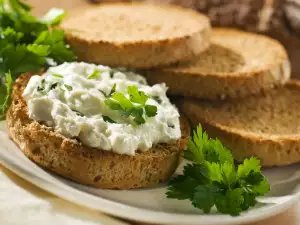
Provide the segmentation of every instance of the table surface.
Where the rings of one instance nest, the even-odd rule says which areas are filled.
[[[9,181],[6,188],[13,189],[15,194],[19,192],[23,194],[22,198],[27,195],[33,193],[35,197],[40,199],[45,203],[52,205],[54,211],[55,208],[55,215],[57,219],[57,214],[64,217],[70,216],[70,211],[76,209],[80,212],[76,214],[76,219],[81,221],[86,220],[89,222],[85,224],[92,224],[87,220],[90,220],[89,215],[94,218],[93,224],[108,224],[113,225],[130,224],[141,225],[141,224],[124,221],[117,219],[109,217],[108,216],[85,209],[78,210],[79,206],[75,206],[70,203],[66,202],[51,195],[30,184],[7,170],[0,165],[0,178]],[[38,15],[45,12],[52,7],[56,7],[68,9],[88,5],[87,1],[83,0],[27,0],[34,8],[34,13]],[[257,223],[247,224],[250,225],[300,225],[300,203],[292,208],[289,209],[284,213],[269,219]],[[9,214],[1,215],[4,212],[1,212],[1,206],[0,209],[0,224],[4,224],[1,222],[13,221],[17,221],[16,218],[9,218]],[[54,206],[58,204],[53,200],[55,199],[60,202],[59,205],[63,205],[63,207]],[[11,222],[8,224],[23,224],[21,220],[19,223],[15,223]],[[0,200],[5,198],[5,196],[1,196],[1,191],[0,192]],[[31,222],[30,225],[35,225],[40,224]],[[1,184],[0,189],[1,190]]]

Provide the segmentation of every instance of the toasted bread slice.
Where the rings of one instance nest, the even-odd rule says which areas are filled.
[[[75,140],[67,138],[57,133],[51,128],[45,126],[29,118],[27,108],[26,102],[21,95],[31,75],[25,74],[18,78],[14,86],[12,96],[12,102],[7,114],[7,121],[9,133],[14,142],[17,144],[26,156],[41,166],[65,177],[80,183],[90,185],[98,188],[121,189],[126,189],[152,186],[169,178],[177,168],[183,148],[184,149],[186,138],[189,134],[190,129],[188,121],[184,117],[181,121],[182,133],[182,138],[175,143],[171,144],[158,144],[146,152],[138,153],[134,156],[123,155],[98,149],[90,148]]]
[[[284,48],[280,43],[265,36],[243,32],[237,30],[217,28],[212,31],[212,46],[206,51],[188,62],[182,63],[172,66],[153,70],[143,73],[151,84],[165,82],[169,88],[169,93],[173,95],[178,95],[202,98],[207,99],[223,99],[227,97],[234,98],[242,97],[257,93],[265,89],[270,89],[271,87],[285,83],[290,78],[290,66],[288,57]]]
[[[263,166],[276,166],[287,165],[300,162],[300,81],[289,81],[285,86],[274,89],[259,96],[252,96],[246,99],[238,99],[227,101],[216,101],[212,102],[186,98],[182,103],[182,109],[194,125],[201,123],[210,136],[219,138],[233,153],[234,157],[237,161],[241,161],[247,157],[254,156],[261,160]]]
[[[65,32],[67,41],[71,46],[73,50],[80,60],[93,63],[121,67],[146,68],[170,64],[197,55],[209,46],[210,30],[210,23],[207,17],[192,10],[175,6],[159,5],[154,5],[143,3],[106,3],[84,9],[75,10],[65,19],[61,26]]]

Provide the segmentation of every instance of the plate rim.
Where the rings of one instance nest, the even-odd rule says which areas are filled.
[[[24,157],[24,159],[41,171],[36,175],[24,166],[20,165],[10,156],[5,155],[5,152],[0,152],[0,163],[20,177],[40,188],[49,192],[54,195],[73,203],[114,216],[134,221],[158,224],[187,225],[225,225],[230,224],[230,225],[254,222],[266,219],[285,211],[300,200],[300,190],[293,194],[284,196],[289,198],[286,201],[266,207],[262,210],[258,210],[253,214],[244,213],[239,216],[235,217],[227,215],[216,215],[190,214],[166,212],[157,211],[145,208],[141,208],[94,195],[67,184],[44,170],[29,159],[19,150]],[[4,125],[5,121],[0,121],[0,129],[1,133],[8,134]],[[15,145],[14,141],[8,140],[13,144]],[[20,149],[17,145],[16,148]]]
[[[281,213],[300,200],[300,192],[295,193],[294,195],[290,195],[290,198],[284,202],[268,207],[268,209],[258,211],[254,214],[246,214],[236,217],[225,215],[204,215],[173,213],[159,212],[144,208],[140,208],[111,200],[82,191],[66,184],[58,179],[53,177],[47,172],[43,170],[36,165],[39,169],[58,182],[54,184],[54,182],[39,175],[33,174],[32,172],[16,163],[11,159],[0,152],[0,162],[7,168],[19,176],[38,187],[70,202],[87,207],[93,210],[97,210],[110,215],[131,220],[133,221],[144,222],[159,224],[197,224],[214,225],[239,224],[260,221]],[[88,198],[93,201],[89,203],[86,201],[82,202],[81,198]],[[31,163],[35,165],[33,162],[28,159]],[[94,203],[97,203],[96,208]]]

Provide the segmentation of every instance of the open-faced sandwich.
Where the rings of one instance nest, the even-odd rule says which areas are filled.
[[[189,125],[183,117],[180,122],[178,110],[170,102],[166,95],[167,87],[163,84],[149,86],[144,78],[131,72],[121,71],[102,66],[84,63],[65,63],[59,66],[50,68],[40,76],[38,75],[25,74],[18,78],[14,87],[12,95],[12,103],[7,114],[8,129],[12,138],[29,158],[44,167],[83,184],[88,184],[96,187],[125,189],[151,186],[167,179],[172,175],[178,164],[184,145],[184,139],[189,135]]]

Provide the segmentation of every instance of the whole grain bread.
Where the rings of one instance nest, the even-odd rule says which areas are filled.
[[[231,150],[236,160],[241,161],[247,157],[254,156],[260,159],[263,166],[276,166],[287,165],[300,162],[300,81],[291,80],[285,85],[262,94],[259,96],[252,96],[245,99],[239,99],[224,101],[202,101],[190,98],[185,98],[181,104],[183,111],[191,121],[193,125],[201,124],[211,137],[217,137],[226,146]]]
[[[280,43],[268,37],[236,30],[223,28],[213,29],[212,42],[212,46],[206,51],[188,62],[184,62],[171,66],[146,71],[142,72],[151,84],[165,82],[169,88],[170,95],[179,95],[210,99],[238,98],[258,93],[262,90],[266,90],[278,85],[285,84],[290,77],[290,65],[288,57],[284,48]]]
[[[75,53],[81,61],[120,67],[145,68],[167,65],[188,58],[194,57],[204,50],[209,46],[210,30],[210,23],[207,17],[195,11],[176,6],[156,5],[141,3],[107,3],[83,9],[79,9],[69,13],[69,15],[63,22],[61,27],[65,32],[66,40],[70,45]]]
[[[7,121],[9,133],[12,139],[26,156],[39,165],[58,174],[82,184],[90,185],[98,188],[119,189],[126,189],[152,186],[168,179],[173,173],[177,167],[183,149],[184,149],[186,138],[189,135],[190,129],[187,119],[181,118],[182,138],[175,143],[169,144],[158,144],[148,151],[138,153],[134,156],[124,155],[118,154],[108,151],[90,148],[73,139],[66,138],[48,127],[29,118],[27,108],[26,102],[21,95],[31,75],[26,73],[18,78],[13,88],[12,101],[7,113]]]

